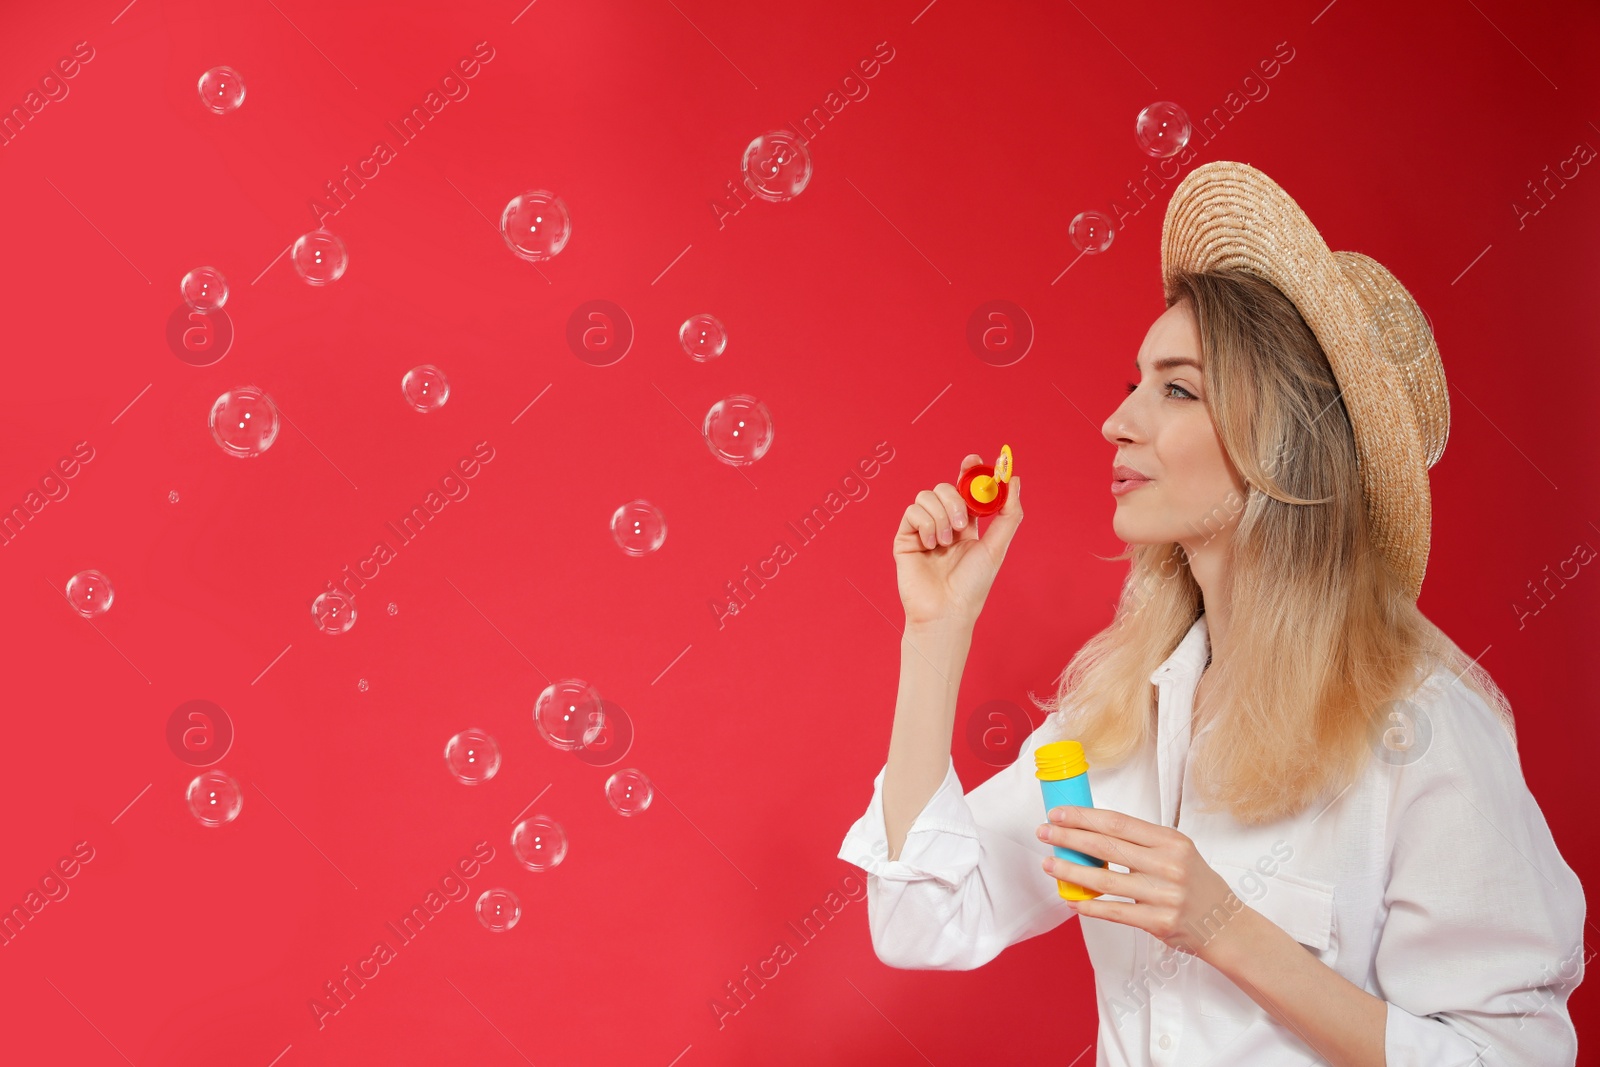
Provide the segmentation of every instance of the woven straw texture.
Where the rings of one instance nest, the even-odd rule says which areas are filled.
[[[1271,282],[1294,303],[1326,354],[1353,427],[1361,482],[1372,540],[1417,598],[1425,571],[1432,525],[1428,470],[1441,457],[1448,433],[1449,407],[1443,368],[1429,322],[1407,290],[1383,265],[1357,252],[1331,251],[1313,224],[1290,196],[1263,173],[1243,163],[1217,160],[1192,170],[1175,189],[1164,218],[1161,241],[1163,285],[1169,288],[1175,270],[1242,269]]]

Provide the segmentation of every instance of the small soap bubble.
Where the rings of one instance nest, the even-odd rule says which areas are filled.
[[[368,691],[370,687],[367,679],[362,678],[358,680],[357,686],[358,691],[364,693]]]
[[[392,617],[398,614],[398,605],[394,602],[390,602],[387,606],[387,613]]]
[[[642,813],[650,806],[654,796],[654,789],[648,778],[637,769],[629,768],[616,772],[610,776],[605,784],[606,796],[612,807],[622,816],[631,816]]]
[[[325,229],[319,229],[304,234],[296,240],[291,251],[291,258],[297,272],[308,285],[324,286],[338,280],[345,272],[348,265],[348,255],[342,240],[336,235]]]
[[[445,404],[450,394],[450,386],[443,373],[434,365],[422,365],[407,371],[402,380],[402,391],[406,400],[415,410],[425,413],[436,410]]]
[[[721,461],[733,466],[749,465],[761,459],[771,446],[774,430],[772,418],[764,403],[754,397],[741,394],[727,397],[716,402],[708,411],[703,421],[702,433],[712,453]]]
[[[619,547],[628,555],[637,557],[646,555],[660,548],[666,536],[666,525],[661,511],[647,500],[637,499],[621,505],[613,514],[610,525],[613,536]]]
[[[483,783],[494,777],[500,766],[501,757],[498,745],[492,737],[481,729],[473,728],[461,732],[450,738],[445,747],[445,757],[446,765],[452,775],[463,784],[472,785]]]
[[[241,78],[235,70],[226,66],[218,66],[203,73],[198,80],[198,90],[203,104],[214,114],[226,114],[238,109],[245,97],[245,87]]]
[[[191,813],[203,826],[216,827],[232,821],[240,812],[242,805],[242,790],[234,779],[220,770],[210,770],[200,774],[189,783],[186,793],[186,802]]]
[[[577,750],[586,743],[586,738],[605,723],[599,693],[588,682],[575,678],[566,678],[547,685],[536,700],[533,716],[540,735],[555,748],[565,751]]]
[[[515,926],[520,917],[520,904],[515,894],[508,889],[496,887],[486,890],[478,899],[475,907],[477,916],[484,927],[492,932],[499,933],[508,931]]]
[[[106,576],[97,570],[85,570],[74,575],[68,579],[65,589],[67,598],[74,608],[82,617],[91,618],[104,614],[111,606],[114,598],[114,592]]]
[[[511,845],[514,856],[527,869],[538,872],[552,869],[563,861],[567,853],[568,843],[564,829],[549,816],[537,815],[520,822],[514,827],[511,837]]]
[[[1074,245],[1083,253],[1096,254],[1105,251],[1112,243],[1114,232],[1112,221],[1108,215],[1097,210],[1087,210],[1076,214],[1069,226],[1069,234]]]
[[[521,258],[536,262],[550,259],[562,251],[571,235],[570,217],[564,202],[554,194],[543,190],[529,190],[509,201],[502,213],[500,224],[502,235],[509,248]]]
[[[178,503],[180,498],[177,490],[170,490],[168,496],[169,502],[174,503]]]
[[[727,347],[727,334],[722,322],[709,314],[697,314],[686,320],[679,329],[679,340],[686,353],[695,360],[705,362],[720,356]]]
[[[348,632],[356,620],[356,610],[352,599],[343,592],[336,590],[328,590],[316,597],[311,606],[312,617],[317,628],[325,634],[336,635]]]
[[[180,291],[185,301],[192,310],[207,313],[223,308],[229,294],[227,283],[219,270],[210,266],[202,266],[188,272],[180,282]]]
[[[1136,120],[1136,141],[1143,151],[1156,158],[1168,158],[1180,152],[1188,143],[1192,130],[1189,118],[1183,108],[1171,101],[1161,101],[1149,105],[1140,112]]]
[[[810,154],[803,141],[788,129],[766,132],[750,142],[741,160],[747,187],[764,199],[775,202],[788,200],[802,192],[810,180],[812,169]]]
[[[270,398],[258,387],[246,386],[223,393],[213,404],[209,418],[211,434],[227,455],[243,458],[257,457],[271,446],[279,432],[279,415]]]

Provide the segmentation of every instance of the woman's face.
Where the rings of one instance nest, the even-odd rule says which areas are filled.
[[[1113,528],[1119,539],[1129,544],[1179,542],[1192,558],[1205,547],[1222,552],[1244,506],[1246,484],[1226,456],[1206,406],[1207,384],[1201,372],[1202,356],[1198,324],[1187,301],[1174,304],[1153,322],[1139,351],[1131,391],[1102,426],[1103,436],[1117,448],[1111,465],[1130,467],[1149,479],[1117,494]]]

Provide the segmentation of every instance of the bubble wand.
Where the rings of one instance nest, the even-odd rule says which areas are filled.
[[[1009,445],[1003,445],[1000,456],[993,465],[977,464],[967,469],[958,481],[957,489],[967,505],[969,513],[974,516],[985,517],[991,516],[1001,511],[1009,495],[1009,483],[1014,470],[1013,455]]]

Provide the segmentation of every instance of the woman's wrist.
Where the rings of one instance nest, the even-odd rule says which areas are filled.
[[[975,628],[975,621],[957,617],[914,621],[907,619],[903,633],[906,638],[914,638],[926,641],[951,641],[970,640]]]

